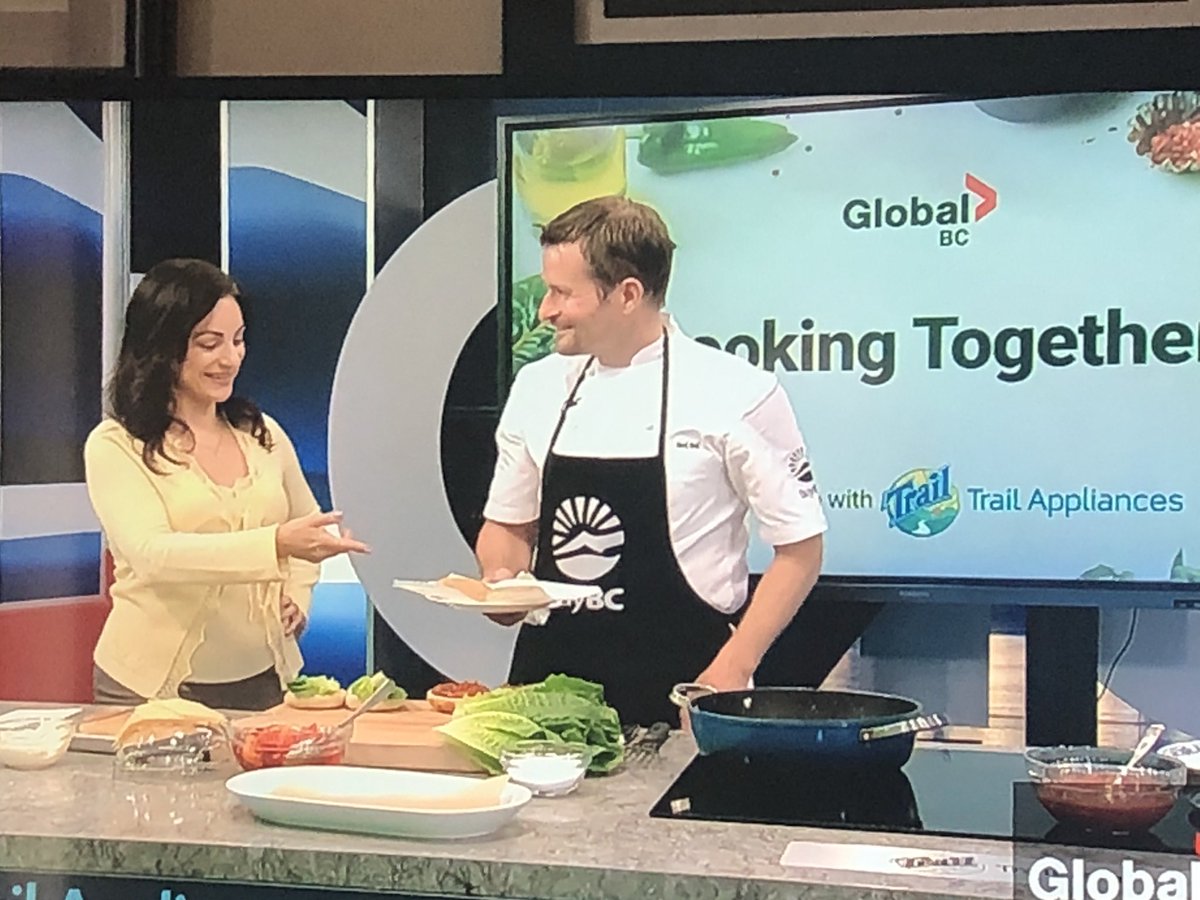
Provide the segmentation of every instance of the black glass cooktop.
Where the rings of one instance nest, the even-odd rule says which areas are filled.
[[[1027,841],[1036,843],[1194,854],[1200,825],[1200,813],[1183,794],[1167,816],[1149,832],[1119,835],[1098,833],[1060,824],[1041,806],[1027,777],[1022,753],[1016,752],[919,747],[903,769],[896,771],[810,771],[791,763],[723,755],[697,756],[651,810],[652,817],[766,824]]]

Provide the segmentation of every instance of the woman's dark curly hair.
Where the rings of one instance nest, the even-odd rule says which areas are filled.
[[[165,436],[173,424],[190,432],[186,424],[174,415],[174,392],[181,366],[187,354],[192,332],[210,313],[221,298],[228,296],[243,304],[237,284],[227,275],[207,261],[192,259],[169,259],[154,266],[143,278],[134,291],[125,313],[125,326],[117,364],[108,388],[109,413],[135,438],[143,442],[142,459],[153,472],[163,474],[156,464],[156,456],[179,465],[164,449]],[[249,432],[265,449],[272,449],[272,439],[259,408],[249,399],[233,396],[217,406],[217,411],[231,426]]]

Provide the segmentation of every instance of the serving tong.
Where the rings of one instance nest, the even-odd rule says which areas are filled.
[[[656,758],[661,748],[670,735],[670,725],[665,722],[656,722],[647,728],[636,725],[625,726],[622,731],[625,742],[625,755],[627,760],[633,762],[648,762]]]

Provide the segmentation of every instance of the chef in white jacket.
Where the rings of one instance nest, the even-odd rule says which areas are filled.
[[[625,723],[675,720],[667,695],[675,683],[696,681],[724,691],[746,688],[764,655],[804,602],[819,574],[826,521],[804,440],[787,397],[774,374],[686,337],[663,310],[674,247],[662,219],[652,208],[621,197],[606,197],[579,203],[543,228],[543,277],[547,287],[539,316],[555,328],[555,353],[520,369],[497,428],[498,458],[475,551],[485,580],[531,570],[538,578],[598,585],[603,600],[553,609],[546,625],[521,625],[509,681],[525,684],[559,671],[600,682]],[[775,555],[749,599],[747,514],[752,511]]]

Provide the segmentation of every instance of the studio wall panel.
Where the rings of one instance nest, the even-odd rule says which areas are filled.
[[[100,417],[101,212],[103,205],[103,143],[73,109],[62,103],[0,103],[0,444],[0,482],[7,485],[48,484],[83,480],[81,451],[84,438]]]
[[[332,508],[327,463],[329,400],[344,336],[367,286],[368,268],[367,200],[372,177],[367,152],[369,105],[364,101],[232,101],[227,104],[224,160],[227,197],[223,226],[227,267],[244,293],[247,327],[247,355],[237,383],[237,392],[254,400],[285,429],[295,446],[306,478],[323,510]],[[344,556],[322,567],[321,581],[314,589],[311,626],[302,645],[308,672],[332,674],[346,682],[364,673],[367,655],[367,602]]]
[[[359,0],[352,4],[331,0],[198,0],[180,5],[178,23],[178,71],[183,76],[364,75],[476,75],[500,73],[502,64],[501,0]]]
[[[220,136],[220,104],[217,100],[146,99],[132,101],[130,113],[131,147],[130,187],[131,271],[142,274],[159,261],[175,257],[201,258],[215,264],[220,262],[221,207]]]
[[[114,69],[124,66],[126,61],[126,24],[127,0],[10,0],[0,4],[0,68],[79,69]]]
[[[228,104],[228,267],[247,297],[247,353],[237,390],[251,397],[282,424],[296,446],[306,476],[322,508],[330,508],[326,452],[329,398],[343,336],[366,288],[367,129],[365,116],[354,105],[341,101],[283,102],[238,101]]]

